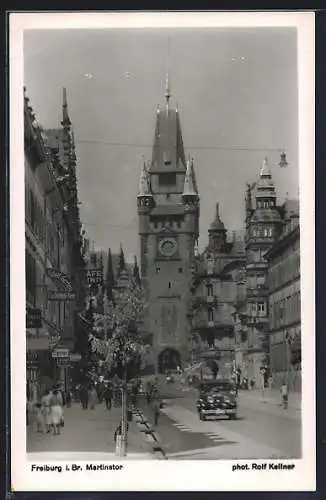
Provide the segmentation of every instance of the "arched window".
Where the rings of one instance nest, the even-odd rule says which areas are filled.
[[[209,297],[213,296],[213,287],[212,283],[208,283],[206,286],[207,290],[207,296]]]
[[[208,309],[208,320],[209,322],[214,321],[214,313],[213,309]]]

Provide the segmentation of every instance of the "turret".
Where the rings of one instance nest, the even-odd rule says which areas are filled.
[[[211,250],[220,252],[223,251],[226,243],[226,235],[227,231],[225,228],[224,224],[221,219],[219,213],[219,203],[216,203],[216,213],[215,218],[208,231],[209,235],[209,247]]]
[[[145,163],[144,161],[142,168],[139,181],[139,188],[137,198],[138,209],[147,209],[153,207],[153,196],[151,190],[149,174]]]
[[[184,180],[184,185],[182,197],[184,203],[189,204],[196,203],[199,199],[199,197],[196,182],[194,169],[193,165],[193,161],[188,158],[187,163],[186,172]]]
[[[262,166],[260,172],[260,177],[256,187],[256,191],[255,195],[256,199],[256,205],[261,208],[265,208],[275,206],[276,194],[274,183],[273,183],[271,170],[268,164],[268,160],[269,159],[265,158]]]

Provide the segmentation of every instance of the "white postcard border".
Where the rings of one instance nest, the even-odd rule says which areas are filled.
[[[315,223],[314,197],[315,183],[315,85],[314,12],[194,13],[73,13],[11,13],[10,18],[10,220],[11,235],[10,244],[11,274],[10,278],[11,326],[11,405],[12,445],[11,449],[12,487],[14,491],[125,491],[129,490],[168,491],[255,491],[304,491],[315,490],[315,458],[316,454],[315,431],[315,273],[314,265],[315,245],[314,231]],[[25,261],[24,174],[23,99],[23,29],[36,29],[139,28],[156,28],[253,27],[275,27],[296,26],[298,35],[299,100],[299,169],[301,225],[301,272],[303,368],[302,379],[303,408],[302,413],[303,459],[290,462],[295,464],[294,471],[231,471],[234,463],[263,463],[269,460],[189,461],[123,461],[123,470],[108,472],[32,472],[25,450],[26,436],[25,420],[26,346],[25,323]],[[108,463],[120,463],[117,459]]]

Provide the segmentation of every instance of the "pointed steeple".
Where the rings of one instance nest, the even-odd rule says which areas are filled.
[[[63,88],[62,107],[62,121],[61,123],[63,127],[67,127],[71,126],[71,123],[68,112],[67,96],[67,92],[65,87]]]
[[[98,266],[101,272],[102,282],[100,286],[100,287],[103,292],[104,286],[104,273],[103,256],[102,252],[101,250],[99,255],[98,262]]]
[[[184,182],[183,197],[185,198],[189,198],[195,197],[193,198],[198,198],[198,194],[196,182],[195,178],[195,174],[193,164],[193,160],[190,160],[190,157],[188,157],[186,171]]]
[[[113,289],[115,285],[115,281],[114,276],[112,258],[111,249],[109,249],[108,254],[107,270],[106,275],[106,292],[107,298],[109,301],[113,301]]]
[[[125,262],[124,253],[121,242],[120,244],[120,248],[119,265],[119,272],[120,272],[125,269]]]
[[[216,206],[216,213],[215,218],[213,222],[210,227],[210,231],[225,231],[225,227],[220,217],[219,210],[219,204],[217,201]]]
[[[169,102],[171,97],[170,80],[170,67],[169,69],[170,61],[170,37],[168,40],[167,59],[166,79],[165,90],[166,106],[167,114],[169,111]]]
[[[139,286],[140,283],[140,277],[139,268],[136,255],[135,257],[134,255],[133,277],[135,281]]]

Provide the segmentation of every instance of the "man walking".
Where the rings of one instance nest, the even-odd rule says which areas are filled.
[[[104,394],[104,398],[107,410],[111,410],[112,404],[112,390],[110,385],[108,385],[105,389]]]
[[[155,426],[159,425],[158,424],[158,420],[160,415],[160,405],[158,400],[156,398],[154,401],[153,407],[154,425]]]

